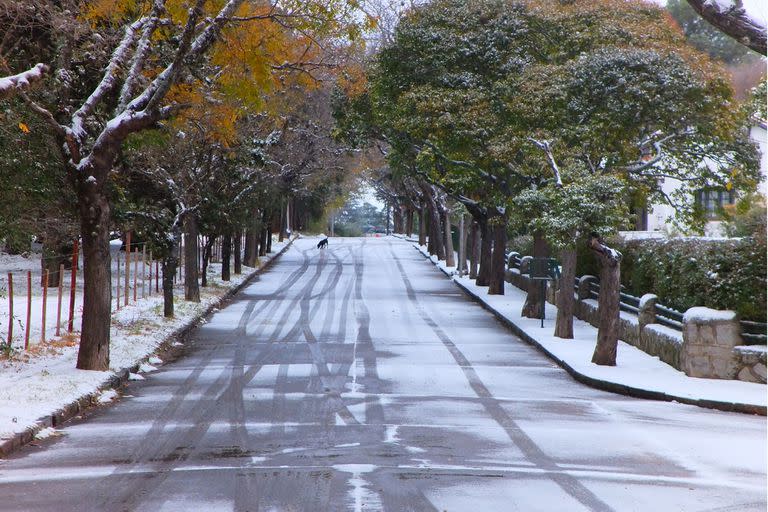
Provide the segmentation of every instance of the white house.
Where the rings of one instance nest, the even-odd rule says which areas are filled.
[[[718,212],[723,206],[734,203],[736,197],[734,191],[721,191],[714,190],[700,192],[698,199],[707,212],[710,218],[705,228],[705,236],[722,236],[722,221],[717,220]],[[666,204],[654,204],[646,211],[639,213],[642,217],[638,222],[636,231],[645,231],[659,233],[667,233],[674,231],[667,219],[675,215],[672,207]],[[763,119],[750,129],[750,138],[758,145],[760,156],[760,165],[761,181],[759,188],[763,196],[767,196],[768,175],[768,132],[766,123]],[[680,181],[673,179],[665,178],[662,184],[662,190],[668,194],[680,187]]]

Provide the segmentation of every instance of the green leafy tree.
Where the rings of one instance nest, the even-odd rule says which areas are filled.
[[[626,194],[623,181],[616,177],[593,174],[577,163],[573,168],[564,169],[562,186],[550,186],[527,189],[513,199],[517,223],[523,225],[527,231],[543,233],[555,253],[560,255],[562,270],[557,305],[558,309],[554,335],[562,338],[573,339],[573,313],[574,303],[573,286],[576,276],[577,244],[585,242],[594,234],[606,238],[625,224],[628,217]]]
[[[418,177],[441,188],[465,204],[475,218],[493,227],[493,254],[490,267],[503,273],[506,222],[514,197],[528,189],[565,185],[561,170],[576,162],[590,175],[616,177],[630,193],[651,200],[661,199],[674,205],[681,221],[701,222],[690,191],[714,185],[748,188],[756,183],[757,169],[754,147],[743,134],[745,117],[739,113],[723,71],[689,46],[663,10],[652,5],[611,0],[566,2],[550,1],[525,2],[440,0],[415,9],[401,20],[391,45],[383,50],[369,74],[369,93],[350,100],[359,111],[341,118],[358,133],[387,142],[389,165],[395,173]],[[605,296],[618,298],[618,254],[593,236],[591,245],[606,264],[616,268]],[[599,338],[606,340],[605,357],[596,358],[602,364],[615,364],[615,329]],[[662,179],[674,179],[684,184],[675,196],[667,196],[661,188]],[[496,292],[500,284],[496,276],[489,291]],[[615,321],[606,313],[606,325]]]

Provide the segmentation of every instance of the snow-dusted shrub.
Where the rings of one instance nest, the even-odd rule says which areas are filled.
[[[694,306],[704,306],[716,309],[731,309],[737,311],[743,319],[766,321],[766,247],[764,239],[745,238],[738,240],[677,239],[625,241],[617,247],[624,255],[622,262],[622,283],[629,293],[640,296],[645,293],[653,293],[659,296],[660,303],[682,311]]]

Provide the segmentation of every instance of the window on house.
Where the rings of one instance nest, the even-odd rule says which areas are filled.
[[[718,219],[722,217],[723,208],[728,205],[733,205],[735,202],[735,194],[733,190],[702,190],[697,193],[697,202],[704,212],[707,219]]]

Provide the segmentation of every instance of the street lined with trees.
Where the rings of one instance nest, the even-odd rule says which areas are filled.
[[[165,275],[174,275],[182,232],[191,241],[200,232],[225,237],[227,250],[239,229],[249,233],[249,258],[255,257],[253,239],[263,240],[296,195],[319,196],[318,203],[333,195],[326,178],[311,180],[308,175],[326,169],[321,152],[339,156],[328,137],[311,143],[320,149],[303,153],[302,133],[310,138],[329,129],[315,105],[317,93],[343,62],[345,53],[358,41],[362,23],[344,1],[292,2],[258,5],[241,0],[221,2],[160,0],[22,3],[6,0],[2,1],[1,70],[29,68],[0,80],[0,92],[11,102],[8,117],[19,120],[18,129],[38,146],[25,148],[29,161],[9,164],[8,186],[16,179],[27,201],[43,203],[40,216],[51,219],[47,232],[37,220],[26,226],[12,223],[23,234],[34,228],[49,246],[59,249],[76,232],[82,239],[85,294],[78,368],[108,370],[111,291],[109,241],[115,231],[123,234],[138,227],[163,261]],[[29,194],[30,168],[39,175],[42,191]],[[196,301],[197,278],[190,272],[186,299]],[[66,212],[76,229],[57,229],[59,215]],[[300,160],[278,159],[273,148]],[[291,213],[302,216],[303,201]],[[197,243],[186,243],[187,250],[196,251]],[[166,314],[172,314],[172,304],[166,304]],[[67,204],[59,210],[56,200]]]
[[[575,243],[588,243],[602,263],[602,328],[594,363],[615,365],[621,254],[607,245],[606,236],[632,224],[633,212],[659,200],[674,206],[678,225],[701,227],[704,219],[695,199],[697,190],[718,187],[750,192],[759,180],[756,151],[747,134],[751,113],[737,105],[723,68],[691,47],[663,9],[647,4],[607,0],[598,2],[467,2],[449,0],[433,2],[409,11],[396,28],[391,43],[371,60],[364,87],[351,88],[357,93],[336,95],[336,115],[347,142],[377,144],[385,155],[387,179],[379,180],[403,211],[419,211],[421,240],[429,232],[429,252],[446,259],[445,242],[452,222],[445,222],[446,197],[462,203],[472,218],[473,244],[479,245],[477,284],[489,286],[489,294],[503,293],[507,232],[514,226],[518,232],[534,235],[533,257],[559,256],[567,276],[575,274]],[[534,282],[524,309],[525,316],[539,317],[539,285]],[[672,195],[661,187],[665,179],[678,179],[683,185]],[[571,315],[565,310],[557,332],[567,337]]]
[[[736,0],[699,1],[583,0],[0,0],[0,245],[2,325],[9,330],[0,342],[0,456],[0,483],[6,491],[0,510],[489,510],[765,510],[766,458],[765,413],[765,199],[754,127],[765,129],[765,27]],[[661,203],[672,212],[669,232],[700,235],[715,213],[734,240],[634,240],[619,231],[648,228],[648,212]]]

